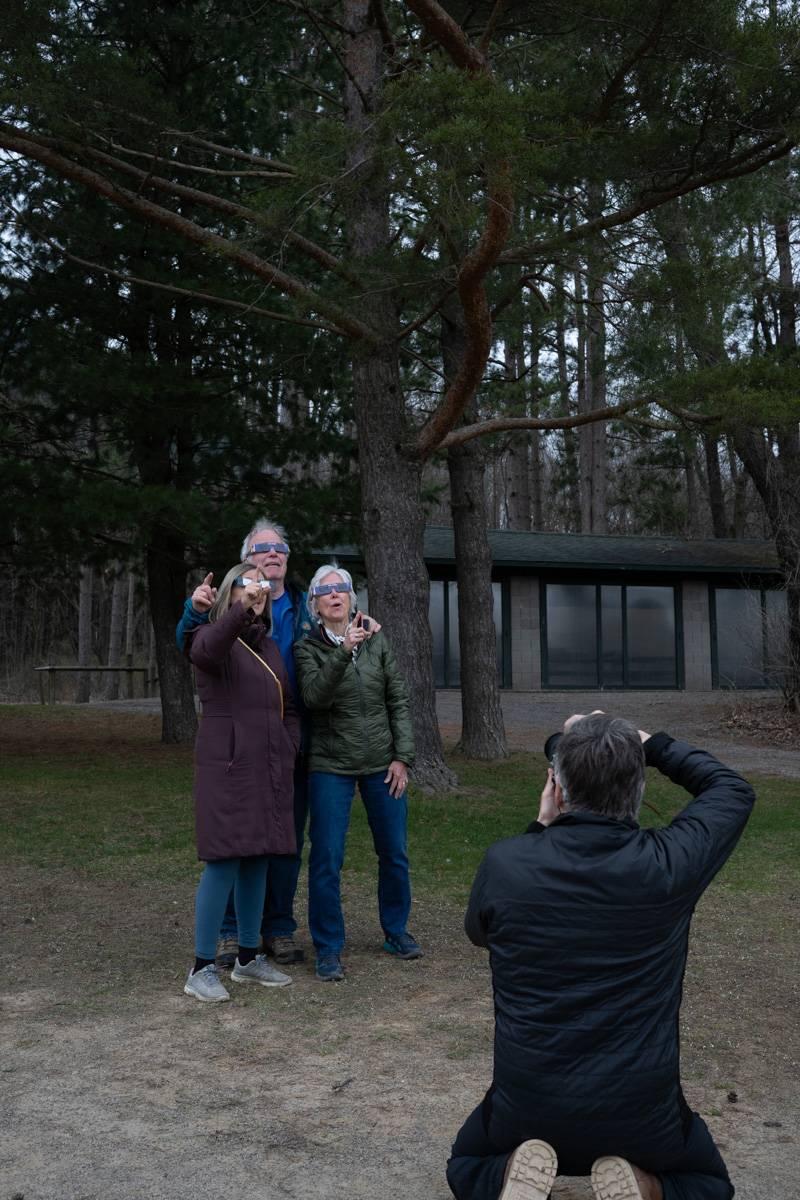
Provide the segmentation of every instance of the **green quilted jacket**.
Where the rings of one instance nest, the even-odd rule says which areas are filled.
[[[350,775],[364,775],[384,771],[394,759],[412,766],[415,757],[407,688],[385,635],[378,633],[362,644],[356,659],[342,647],[331,645],[318,628],[293,647],[300,693],[310,715],[311,725],[309,770]]]

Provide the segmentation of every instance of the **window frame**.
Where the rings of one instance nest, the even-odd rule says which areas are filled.
[[[679,583],[665,583],[660,580],[604,577],[590,581],[574,577],[554,576],[545,578],[540,576],[539,587],[541,686],[542,691],[677,691],[685,689],[682,589]],[[595,684],[566,684],[549,682],[549,661],[547,615],[547,584],[560,585],[579,584],[584,586],[588,583],[595,588]],[[673,594],[675,669],[675,682],[670,684],[659,683],[637,684],[630,682],[628,643],[627,587],[661,587],[671,589]],[[603,649],[602,628],[602,594],[600,589],[605,586],[621,586],[622,656],[622,684],[605,684],[602,680]]]

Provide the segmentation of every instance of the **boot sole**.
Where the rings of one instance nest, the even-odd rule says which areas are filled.
[[[557,1174],[557,1157],[553,1148],[546,1142],[537,1139],[524,1142],[512,1153],[509,1172],[498,1200],[546,1200],[549,1196]]]
[[[591,1183],[594,1200],[643,1200],[642,1194],[630,1163],[622,1157],[608,1156],[596,1160],[591,1169]]]

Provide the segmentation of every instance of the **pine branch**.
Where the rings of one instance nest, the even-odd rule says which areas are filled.
[[[597,422],[617,419],[638,408],[653,403],[650,398],[628,401],[615,405],[570,416],[542,417],[502,417],[460,427],[452,431],[442,440],[437,448],[441,450],[470,441],[478,437],[499,432],[537,429],[541,430],[570,429]]]
[[[235,311],[265,317],[271,320],[317,329],[343,337],[342,331],[331,326],[311,320],[292,316],[273,310],[269,310],[262,307],[199,291],[182,288],[153,280],[124,273],[75,255],[56,245],[51,239],[47,239],[64,258],[93,272],[114,278],[122,282],[141,285],[215,306],[228,308]]]
[[[472,43],[463,29],[445,10],[436,0],[406,0],[407,7],[419,18],[428,34],[448,55],[456,66],[471,73],[479,74],[486,72],[486,61],[484,56]]]
[[[489,172],[487,182],[487,215],[485,228],[476,246],[462,260],[457,279],[457,288],[464,315],[465,333],[464,352],[453,379],[437,408],[418,434],[416,450],[422,459],[429,457],[458,422],[482,381],[492,344],[492,320],[485,284],[486,277],[497,262],[510,233],[514,201],[508,164],[502,164]],[[464,31],[435,0],[407,0],[407,4],[459,69],[473,75],[491,76],[484,54],[474,47]]]
[[[52,169],[60,175],[84,186],[118,206],[207,250],[235,263],[270,286],[299,301],[310,311],[316,311],[326,318],[343,333],[356,340],[372,342],[378,339],[378,334],[367,325],[318,293],[298,279],[281,270],[249,250],[197,224],[114,183],[104,176],[65,157],[24,133],[0,122],[0,146]]]
[[[495,0],[493,8],[478,47],[478,52],[485,56],[488,51],[498,20],[507,4],[507,0]]]
[[[525,246],[507,249],[498,258],[499,263],[526,264],[599,232],[627,224],[636,218],[682,196],[715,183],[736,179],[754,173],[769,163],[781,158],[794,149],[797,143],[787,139],[776,142],[770,138],[720,164],[659,193],[650,192],[631,205],[565,230],[556,237],[542,239]]]
[[[80,158],[82,154],[140,181],[141,185],[173,195],[199,205],[254,224],[275,239],[284,240],[327,269],[331,270],[359,289],[363,287],[362,281],[358,278],[333,255],[309,239],[289,228],[277,230],[270,219],[252,209],[212,193],[175,182],[137,167],[103,151],[77,143],[34,135],[26,132],[25,138],[40,145],[68,150]]]

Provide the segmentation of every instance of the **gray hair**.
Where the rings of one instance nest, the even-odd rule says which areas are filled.
[[[262,516],[254,523],[242,544],[241,553],[242,558],[245,559],[250,551],[250,544],[253,537],[259,530],[268,528],[273,530],[288,546],[289,544],[287,535],[283,526],[267,516]]]
[[[643,746],[637,729],[628,721],[603,714],[592,714],[576,722],[560,740],[555,754],[554,771],[563,793],[565,810],[592,812],[618,819],[637,820],[645,785],[645,758]]]
[[[213,622],[221,618],[229,610],[231,603],[231,591],[235,581],[244,571],[256,571],[261,577],[265,578],[264,572],[251,562],[243,561],[230,569],[225,576],[217,591],[217,597],[208,615],[209,622]],[[271,593],[267,592],[267,601],[261,618],[269,634],[272,629],[272,616]]]
[[[349,583],[351,588],[349,610],[351,616],[356,612],[357,604],[352,577],[348,571],[333,563],[328,563],[318,568],[310,581],[308,589],[308,607],[312,615],[318,620],[317,599],[313,594],[314,588],[319,585],[325,576],[332,573],[338,574],[343,581]]]

